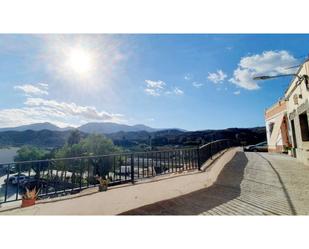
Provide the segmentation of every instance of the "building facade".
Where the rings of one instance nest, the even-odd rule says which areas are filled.
[[[288,127],[289,127],[287,115],[287,104],[285,100],[280,100],[275,104],[271,107],[265,111],[266,131],[268,147],[268,152],[287,152],[287,150],[291,145],[289,137]]]
[[[294,78],[285,93],[286,107],[287,114],[289,125],[289,137],[291,138],[292,148],[293,153],[296,158],[304,164],[309,165],[309,127],[308,123],[309,111],[309,87],[307,78],[309,73],[309,62],[307,59],[300,67],[297,73],[298,77],[294,77]]]

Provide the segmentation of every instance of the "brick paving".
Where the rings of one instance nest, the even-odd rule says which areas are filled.
[[[133,215],[304,215],[309,214],[309,167],[298,162],[293,158],[287,156],[268,153],[240,152],[239,150],[234,157],[225,167],[220,174],[215,184],[208,188],[204,188],[182,196],[148,205],[123,213]]]

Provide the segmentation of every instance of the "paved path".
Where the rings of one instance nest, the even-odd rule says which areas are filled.
[[[209,215],[302,215],[309,214],[309,167],[297,162],[295,159],[284,155],[280,155],[264,153],[245,152],[237,152],[233,159],[227,164],[220,174],[215,184],[208,188],[204,188],[185,195],[168,200],[159,202],[129,211],[123,214],[141,214],[150,215],[154,214],[177,215],[196,215],[198,214]]]

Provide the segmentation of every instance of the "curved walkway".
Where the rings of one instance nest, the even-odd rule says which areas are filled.
[[[309,167],[299,163],[293,158],[283,155],[264,153],[240,152],[240,150],[221,172],[215,184],[208,188],[206,188],[168,200],[163,201],[142,207],[123,213],[129,215],[139,214],[140,215],[197,215],[199,214],[208,215],[302,215],[309,214]]]

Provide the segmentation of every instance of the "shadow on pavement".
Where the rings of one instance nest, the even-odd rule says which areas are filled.
[[[290,196],[282,179],[279,173],[271,162],[271,161],[266,158],[266,157],[261,154],[257,154],[265,160],[267,161],[267,162],[270,166],[276,175],[282,187],[284,194],[289,206],[292,215],[296,215],[297,213]]]
[[[154,203],[125,212],[119,215],[195,215],[200,214],[217,206],[236,198],[240,195],[240,185],[243,179],[245,168],[248,162],[246,155],[242,152],[237,152],[230,162],[225,166],[219,175],[215,184],[210,187],[203,189],[181,196],[171,199]]]

